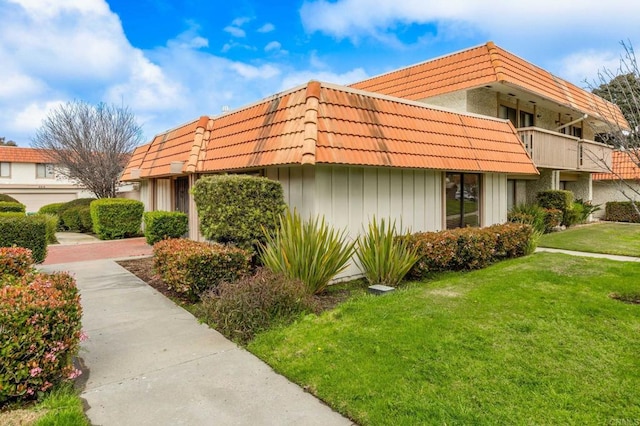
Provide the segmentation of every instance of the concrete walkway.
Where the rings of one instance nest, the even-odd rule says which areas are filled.
[[[601,258],[618,261],[636,262],[640,262],[640,258],[627,256],[605,254],[566,250],[560,249],[548,248],[542,247],[538,247],[535,252],[540,252],[561,253],[569,255],[585,257],[597,258]]]
[[[74,274],[81,292],[83,311],[83,328],[90,338],[82,344],[80,355],[88,371],[84,375],[86,384],[81,396],[88,404],[87,414],[93,425],[351,425],[352,422],[336,413],[317,399],[275,372],[267,365],[205,325],[200,324],[193,316],[110,259],[41,266],[44,271],[68,271]]]

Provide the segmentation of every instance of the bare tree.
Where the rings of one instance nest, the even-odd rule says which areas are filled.
[[[99,198],[115,197],[118,181],[132,151],[142,140],[141,128],[137,123],[133,114],[129,109],[101,103],[95,106],[82,101],[72,101],[53,109],[43,121],[32,141],[32,146],[47,150],[52,163],[56,164],[58,173],[72,179],[76,180]]]
[[[611,102],[619,107],[626,121],[621,119],[610,121],[606,129],[596,129],[602,141],[614,147],[619,153],[622,159],[640,169],[640,72],[633,47],[629,42],[622,42],[623,51],[618,69],[614,70],[604,68],[598,73],[597,80],[593,83],[588,83],[593,93]],[[640,186],[638,181],[631,181],[622,174],[619,168],[601,158],[593,158],[608,170],[615,178],[613,182],[624,197],[633,202],[640,201]],[[608,105],[599,105],[599,113],[604,116],[613,117],[621,116]],[[638,215],[640,215],[640,210],[636,204],[632,203]]]

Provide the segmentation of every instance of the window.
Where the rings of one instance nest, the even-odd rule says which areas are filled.
[[[470,226],[475,227],[480,225],[479,208],[480,184],[480,174],[456,173],[446,173],[446,228],[450,229]]]
[[[0,177],[3,178],[7,178],[11,177],[11,163],[7,162],[0,162]]]
[[[51,164],[36,164],[36,177],[39,178],[43,178],[52,179],[55,177],[54,172],[54,166]]]
[[[519,111],[519,117],[516,109],[502,105],[500,105],[499,110],[499,118],[505,119],[509,119],[514,126],[518,128],[525,127],[530,127],[534,126],[534,115],[531,113],[523,111]]]

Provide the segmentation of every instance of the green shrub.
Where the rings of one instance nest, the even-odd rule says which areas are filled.
[[[367,232],[358,238],[356,253],[361,270],[370,284],[382,284],[390,286],[397,286],[412,267],[418,259],[417,249],[411,245],[406,238],[396,238],[396,223],[385,222],[384,218],[378,222],[375,217],[369,224]]]
[[[0,194],[0,202],[11,202],[18,203],[20,202],[16,199],[6,194]]]
[[[265,268],[260,268],[255,275],[244,277],[235,282],[222,282],[215,291],[204,293],[200,309],[203,319],[228,338],[240,343],[248,343],[258,332],[266,330],[275,325],[287,324],[299,317],[302,313],[314,311],[314,300],[308,293],[306,286],[300,281],[287,278],[280,274],[276,274]]]
[[[597,211],[601,210],[600,204],[595,205],[590,201],[584,201],[583,199],[579,199],[575,202],[582,205],[582,212],[580,220],[580,223],[585,223],[588,219],[591,214]]]
[[[584,208],[581,203],[573,202],[571,208],[566,210],[563,215],[562,224],[568,227],[578,224],[583,222]]]
[[[31,250],[20,247],[0,247],[0,281],[2,280],[2,276],[9,275],[16,277],[22,277],[32,270],[33,260],[31,253]]]
[[[26,206],[23,204],[15,202],[1,201],[0,202],[0,212],[17,212],[25,214],[26,210]]]
[[[139,234],[142,221],[142,217],[144,209],[144,204],[136,200],[120,198],[107,198],[95,200],[90,204],[91,216],[95,232],[100,239],[107,240],[131,237]]]
[[[286,207],[283,195],[281,183],[266,178],[243,175],[221,175],[205,177],[198,180],[192,189],[199,216],[201,233],[208,239],[222,243],[232,243],[242,248],[255,250],[259,244],[263,244],[265,240],[262,228],[271,234],[278,224],[278,219]]]
[[[222,281],[233,281],[246,274],[250,271],[250,256],[246,251],[236,247],[198,242],[186,239],[168,239],[157,242],[153,247],[154,261],[154,267],[168,287],[195,300],[205,291],[213,289]]]
[[[460,228],[451,231],[457,236],[458,249],[455,259],[454,268],[457,270],[468,270],[481,269],[487,266],[495,260],[497,237],[496,233],[487,228]]]
[[[64,209],[61,214],[61,219],[64,224],[65,228],[69,231],[76,232],[80,232],[82,224],[80,217],[80,210],[84,206],[75,206],[70,208]]]
[[[432,272],[478,269],[483,268],[491,263],[507,258],[522,256],[531,253],[532,241],[540,233],[527,224],[510,223],[484,228],[462,228],[437,232],[416,233],[406,237],[410,244],[416,248],[419,258],[409,273],[412,278],[421,279],[428,277]],[[535,249],[535,241],[532,248]]]
[[[146,242],[150,245],[167,238],[179,238],[187,232],[188,228],[188,217],[185,213],[179,212],[158,211],[144,212],[145,232]]]
[[[546,190],[538,193],[536,197],[538,205],[546,209],[555,209],[563,211],[563,212],[571,208],[574,198],[572,191],[562,190]]]
[[[545,219],[546,213],[543,208],[536,204],[521,204],[513,207],[508,213],[508,221],[514,223],[521,223],[531,225],[536,231],[545,232]]]
[[[77,376],[79,372],[73,368],[72,359],[78,352],[81,330],[81,309],[79,295],[73,278],[65,273],[49,274],[28,274],[16,280],[0,282],[0,330],[2,345],[0,349],[0,407],[5,404],[36,398],[60,382]]]
[[[45,214],[53,214],[59,216],[61,207],[65,205],[67,203],[63,202],[58,202],[60,203],[53,203],[42,206],[39,210],[38,213]]]
[[[514,258],[523,256],[529,254],[530,239],[535,231],[531,225],[519,223],[505,223],[507,224],[493,225],[486,229],[496,234],[496,239],[495,254],[497,258]]]
[[[545,233],[553,232],[553,229],[561,225],[564,215],[563,211],[558,209],[544,209],[545,215]]]
[[[622,222],[640,223],[640,216],[630,201],[625,202],[607,202],[605,206],[605,220],[609,221]],[[640,212],[640,202],[635,202],[636,206]]]
[[[349,266],[349,261],[355,250],[355,242],[347,243],[346,229],[339,232],[330,227],[324,220],[312,219],[303,221],[298,213],[288,211],[280,219],[280,223],[274,234],[265,233],[266,243],[259,248],[260,258],[264,266],[276,273],[281,273],[291,279],[298,279],[306,284],[311,294],[318,294],[324,291],[329,284],[330,280]]]
[[[45,221],[41,218],[37,216],[3,217],[0,214],[0,247],[7,247],[16,246],[31,249],[33,258],[36,263],[40,263],[44,261],[47,251],[47,227]]]
[[[91,213],[90,206],[82,206],[78,208],[78,214],[80,221],[80,231],[84,233],[88,233],[93,232],[93,223]]]
[[[46,236],[47,244],[54,244],[58,243],[58,241],[55,234],[58,228],[59,220],[58,216],[56,215],[44,213],[38,213],[30,217],[39,218],[45,223],[46,229]]]
[[[24,217],[26,216],[25,213],[21,212],[0,212],[0,216],[5,217]]]
[[[90,206],[91,203],[97,199],[93,198],[77,198],[79,199],[72,200],[63,204],[63,205],[58,208],[58,213],[57,213],[60,218],[61,226],[64,230],[70,228],[64,222],[63,216],[66,210],[77,207],[82,206]]]

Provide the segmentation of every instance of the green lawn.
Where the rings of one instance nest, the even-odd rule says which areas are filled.
[[[249,349],[290,379],[313,392],[337,410],[363,425],[473,424],[639,424],[640,415],[640,305],[626,304],[609,298],[611,292],[627,293],[640,291],[640,267],[636,264],[574,257],[557,254],[541,253],[529,257],[503,262],[480,271],[444,275],[430,282],[409,284],[406,288],[381,297],[360,296],[320,316],[308,316],[291,326],[266,332],[249,345]]]
[[[539,242],[539,247],[546,247],[570,250],[632,256],[640,256],[640,224],[602,223],[574,228],[563,231],[543,235]]]

